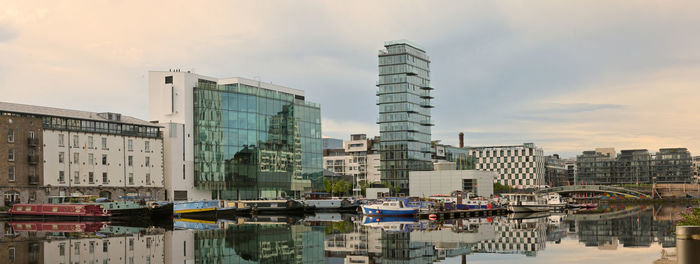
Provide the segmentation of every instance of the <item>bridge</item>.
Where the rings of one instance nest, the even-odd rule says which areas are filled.
[[[561,194],[570,193],[607,193],[612,194],[621,195],[626,198],[646,198],[650,195],[641,192],[620,187],[601,185],[572,185],[570,186],[565,186],[555,187],[539,190],[535,193],[557,193]]]

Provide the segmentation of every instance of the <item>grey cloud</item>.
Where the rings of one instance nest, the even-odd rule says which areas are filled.
[[[19,35],[18,34],[17,30],[12,27],[8,24],[6,24],[0,23],[0,42],[6,42],[11,40],[17,37]]]

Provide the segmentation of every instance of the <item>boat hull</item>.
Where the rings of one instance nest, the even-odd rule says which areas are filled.
[[[548,211],[556,209],[556,207],[545,205],[510,205],[509,207],[508,205],[508,210],[515,213],[540,212]]]
[[[409,208],[401,209],[384,209],[376,207],[366,206],[361,206],[363,215],[368,216],[415,216],[418,210]]]

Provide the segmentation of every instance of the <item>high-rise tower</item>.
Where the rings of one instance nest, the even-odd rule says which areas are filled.
[[[378,57],[379,61],[377,103],[379,107],[379,117],[377,122],[380,126],[380,133],[381,179],[395,188],[399,188],[400,193],[408,194],[408,187],[409,171],[432,170],[431,153],[431,128],[433,124],[430,117],[431,99],[430,73],[429,68],[430,61],[423,48],[406,40],[385,42],[385,50],[380,50]]]

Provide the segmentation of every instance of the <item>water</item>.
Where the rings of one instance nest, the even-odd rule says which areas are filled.
[[[599,208],[596,212],[571,214],[565,213],[476,218],[441,221],[417,221],[401,218],[364,218],[360,216],[328,213],[303,218],[285,217],[263,217],[213,221],[179,220],[158,225],[90,222],[76,223],[1,222],[0,263],[129,263],[410,263],[572,263],[652,263],[661,258],[664,253],[675,252],[675,238],[673,234],[673,222],[684,207],[650,206],[616,206]]]

